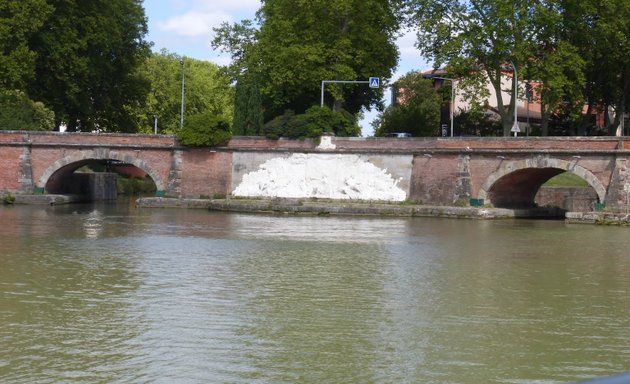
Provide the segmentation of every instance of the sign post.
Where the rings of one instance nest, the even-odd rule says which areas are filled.
[[[321,84],[321,101],[320,106],[323,107],[324,105],[324,101],[325,83],[340,83],[344,84],[348,83],[355,84],[368,84],[370,88],[380,88],[380,77],[370,77],[369,80],[357,81],[353,81],[331,80],[323,80]]]

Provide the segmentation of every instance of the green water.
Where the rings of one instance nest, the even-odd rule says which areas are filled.
[[[435,219],[266,216],[186,210],[138,210],[126,204],[49,207],[0,207],[0,383],[561,383],[630,371],[630,228],[572,225],[551,221],[486,221]]]

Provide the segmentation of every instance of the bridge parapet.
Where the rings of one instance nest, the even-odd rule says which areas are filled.
[[[110,160],[133,165],[142,170],[154,180],[160,194],[176,197],[196,197],[231,194],[247,173],[257,171],[260,165],[273,158],[287,158],[296,153],[334,154],[342,160],[349,155],[357,156],[391,175],[407,193],[407,199],[432,204],[447,205],[483,199],[487,202],[500,195],[506,197],[495,201],[515,202],[514,196],[522,196],[521,201],[530,201],[539,186],[552,176],[565,171],[572,172],[585,179],[598,195],[599,201],[610,207],[623,205],[627,199],[625,188],[630,181],[630,148],[625,148],[624,138],[611,137],[493,138],[462,137],[458,138],[352,138],[334,137],[323,146],[318,140],[272,140],[262,137],[234,137],[229,143],[211,148],[192,148],[179,145],[174,136],[151,135],[36,132],[0,131],[0,158],[4,166],[0,171],[0,191],[22,192],[45,191],[50,180],[61,180],[64,176],[89,163]],[[343,166],[341,160],[328,165],[332,171]]]
[[[589,150],[598,151],[624,150],[624,138],[612,137],[571,137],[569,141],[567,137],[538,137],[520,138],[496,137],[463,137],[461,138],[407,138],[403,139],[391,138],[334,138],[333,143],[338,149],[365,150],[378,149],[397,150],[401,151],[408,150],[412,151],[429,149],[434,150],[458,150],[462,151],[471,150],[549,150],[576,151]]]
[[[45,146],[74,146],[78,145],[83,147],[96,146],[102,146],[115,147],[119,146],[128,147],[172,147],[176,145],[176,140],[174,136],[170,135],[144,135],[89,133],[44,132],[36,131],[3,131],[0,135],[0,144],[26,144]]]
[[[311,139],[301,140],[295,140],[283,139],[275,140],[262,137],[234,137],[228,144],[218,147],[219,150],[254,151],[287,151],[361,153],[367,152],[378,153],[417,153],[421,152],[438,153],[451,153],[470,152],[498,154],[503,152],[518,153],[561,153],[570,154],[574,152],[589,153],[616,152],[625,150],[623,138],[611,137],[573,137],[569,139],[565,137],[534,137],[524,138],[490,137],[436,138],[377,138],[335,137],[331,140],[335,149],[328,148],[324,149],[318,148],[317,142]]]

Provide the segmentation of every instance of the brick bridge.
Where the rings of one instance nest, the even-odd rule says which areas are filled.
[[[155,182],[158,196],[194,198],[231,194],[247,173],[257,170],[260,165],[269,159],[288,156],[292,153],[354,155],[382,169],[399,181],[398,186],[406,192],[407,199],[427,204],[448,205],[486,202],[498,207],[528,207],[533,205],[536,194],[543,183],[561,172],[572,172],[587,181],[599,202],[611,208],[625,208],[630,179],[630,150],[624,147],[626,138],[614,137],[528,138],[333,138],[330,146],[318,146],[313,140],[269,140],[258,137],[236,137],[224,146],[208,148],[181,147],[173,136],[0,131],[0,193],[65,193],[75,170],[92,163],[124,163],[138,168]]]

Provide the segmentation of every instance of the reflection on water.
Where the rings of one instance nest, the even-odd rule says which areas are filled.
[[[245,215],[186,210],[136,210],[132,206],[78,205],[58,207],[0,207],[0,344],[0,381],[15,383],[99,383],[173,382],[196,383],[561,383],[630,370],[630,261],[628,228],[581,226],[545,221],[505,221]]]

